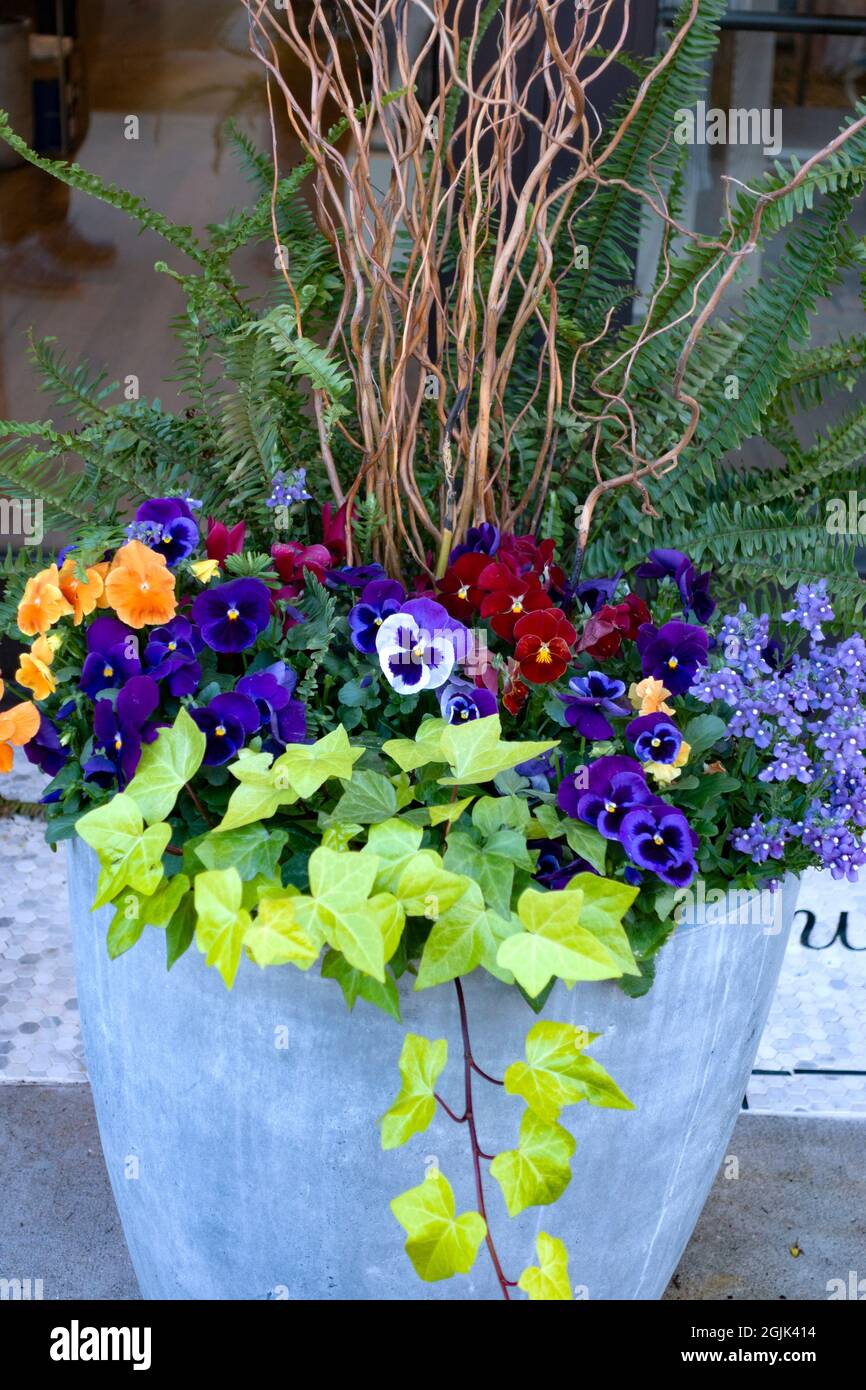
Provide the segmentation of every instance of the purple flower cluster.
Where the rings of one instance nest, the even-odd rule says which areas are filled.
[[[866,860],[862,832],[866,825],[866,644],[858,633],[835,645],[825,644],[823,626],[834,618],[824,583],[798,587],[792,608],[782,615],[782,624],[790,630],[790,656],[782,663],[777,656],[781,646],[771,638],[768,617],[754,618],[742,607],[721,623],[718,652],[726,664],[707,673],[690,693],[705,704],[721,699],[730,707],[729,730],[734,737],[750,741],[761,756],[757,780],[762,783],[814,789],[814,795],[804,802],[800,819],[756,814],[749,826],[732,831],[732,846],[758,863],[783,857],[786,844],[798,840],[834,877],[856,879],[858,869]],[[798,628],[810,639],[804,651]]]
[[[272,492],[265,505],[270,508],[283,507],[287,508],[311,499],[311,495],[306,489],[306,468],[297,468],[287,475],[282,471],[277,472],[272,481]]]
[[[669,805],[651,791],[639,762],[624,756],[614,755],[600,758],[591,764],[584,780],[576,774],[562,780],[557,795],[558,805],[565,814],[592,826],[607,839],[619,842],[633,867],[655,873],[663,882],[676,887],[686,887],[698,873],[695,858],[698,840],[682,811]]]

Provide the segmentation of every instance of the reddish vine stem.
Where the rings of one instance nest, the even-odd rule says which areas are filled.
[[[510,1301],[509,1289],[517,1286],[515,1282],[507,1279],[503,1271],[493,1240],[487,1215],[480,1163],[483,1157],[488,1157],[481,1149],[478,1141],[473,1106],[472,1075],[473,1069],[486,1076],[475,1064],[472,1055],[465,999],[460,979],[456,978],[454,982],[457,994],[460,1016],[464,1056],[464,1077],[466,1105],[464,1118],[468,1124],[472,1153],[478,1209],[487,1229],[486,1242],[492,1263],[505,1300]]]

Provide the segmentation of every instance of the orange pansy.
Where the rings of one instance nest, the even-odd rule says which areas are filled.
[[[33,644],[29,653],[22,654],[15,678],[18,683],[31,691],[37,700],[43,700],[56,689],[56,682],[50,669],[54,656],[54,649],[47,637],[39,636]]]
[[[8,773],[13,767],[13,746],[22,746],[35,736],[40,726],[41,717],[35,705],[28,701],[0,713],[0,773]],[[0,679],[0,700],[3,695],[3,683]]]
[[[108,565],[88,567],[86,571],[86,582],[79,579],[74,555],[70,555],[66,559],[59,573],[59,586],[64,596],[73,607],[75,625],[80,624],[84,617],[93,612],[102,596],[104,588],[104,574]]]
[[[660,680],[648,676],[640,682],[630,686],[629,697],[633,706],[638,712],[642,716],[654,713],[664,713],[670,715],[675,712],[665,701],[671,693]]]
[[[136,629],[149,625],[161,625],[172,619],[176,610],[175,577],[167,567],[165,558],[137,540],[131,540],[115,554],[105,585],[108,604],[127,625]]]
[[[59,618],[73,613],[73,607],[60,588],[58,570],[55,563],[28,580],[18,610],[18,627],[27,636],[43,635]]]

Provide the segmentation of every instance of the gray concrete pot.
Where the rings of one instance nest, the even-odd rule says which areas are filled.
[[[27,18],[0,18],[0,107],[8,112],[12,127],[28,144],[32,144],[33,124],[33,102],[29,44],[30,22]],[[25,161],[4,142],[0,142],[0,169],[11,168]]]
[[[475,1206],[466,1131],[442,1115],[403,1149],[381,1154],[376,1121],[398,1090],[397,1060],[405,1030],[448,1039],[450,1060],[439,1089],[455,1108],[463,1102],[456,996],[449,986],[402,997],[404,1028],[361,1001],[350,1017],[336,982],[286,968],[261,971],[244,960],[231,995],[192,947],[167,976],[162,933],[150,927],[132,950],[112,963],[104,945],[110,910],[90,914],[96,879],[96,858],[79,842],[70,843],[70,893],[82,1027],[105,1158],[143,1296],[162,1299],[454,1300],[500,1296],[484,1247],[470,1275],[432,1286],[419,1282],[402,1250],[403,1233],[389,1211],[389,1198],[424,1179],[426,1165],[436,1161],[454,1187],[459,1211]],[[531,1262],[539,1228],[565,1240],[578,1295],[595,1299],[659,1299],[694,1227],[734,1126],[777,980],[797,895],[796,880],[786,881],[775,928],[732,922],[682,927],[661,954],[656,985],[644,999],[630,1001],[612,984],[556,986],[543,1016],[604,1032],[591,1050],[636,1104],[634,1113],[575,1107],[562,1116],[577,1138],[572,1184],[558,1203],[509,1220],[496,1183],[488,1179],[491,1221],[506,1273],[513,1279]],[[480,1065],[496,1076],[520,1056],[533,1016],[517,992],[476,971],[465,983],[473,1050]],[[523,1103],[480,1080],[476,1087],[480,1145],[490,1152],[514,1146]]]

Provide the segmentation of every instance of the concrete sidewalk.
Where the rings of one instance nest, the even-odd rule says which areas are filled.
[[[848,1281],[852,1270],[866,1275],[866,1177],[862,1168],[866,1123],[859,1119],[788,1117],[743,1112],[694,1236],[665,1297],[680,1300],[825,1300],[830,1279]],[[138,1299],[139,1293],[123,1238],[101,1152],[89,1087],[83,1083],[56,1086],[0,1085],[0,1132],[4,1137],[0,1159],[0,1277],[42,1279],[45,1299]]]

